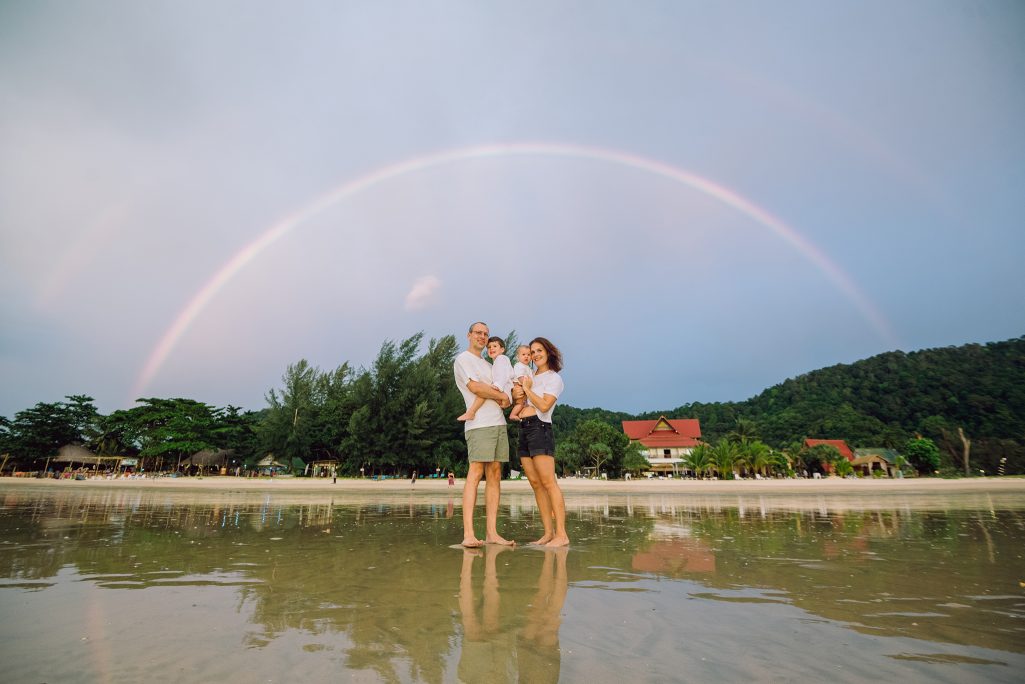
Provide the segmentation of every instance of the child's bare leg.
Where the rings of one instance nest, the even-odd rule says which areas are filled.
[[[519,400],[514,404],[509,416],[511,420],[517,421],[521,420],[520,419],[519,415],[526,403],[524,400]]]
[[[485,399],[480,396],[476,397],[471,405],[466,412],[457,417],[457,421],[470,421],[474,419],[476,413],[484,403]]]

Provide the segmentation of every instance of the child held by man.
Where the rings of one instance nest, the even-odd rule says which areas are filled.
[[[486,349],[489,356],[492,360],[492,386],[506,394],[510,394],[514,378],[512,365],[509,359],[505,354],[505,345],[503,340],[497,336],[489,337]],[[473,421],[477,411],[483,406],[485,399],[477,396],[466,412],[457,417],[457,421]]]

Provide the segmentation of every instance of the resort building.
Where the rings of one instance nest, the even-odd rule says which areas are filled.
[[[852,463],[855,457],[854,452],[846,443],[844,440],[826,439],[804,439],[804,447],[809,448],[820,445],[827,445],[836,448],[844,458]]]
[[[875,471],[881,471],[888,477],[901,477],[897,452],[891,449],[883,448],[856,448],[854,452],[854,458],[851,465],[864,476],[872,476]]]
[[[631,441],[638,442],[645,447],[645,455],[654,473],[677,473],[682,469],[686,458],[701,441],[700,425],[698,419],[669,419],[661,416],[656,420],[644,420],[622,421],[623,431]]]

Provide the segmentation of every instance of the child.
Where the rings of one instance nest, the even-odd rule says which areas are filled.
[[[505,345],[503,340],[495,335],[488,340],[487,351],[492,361],[492,386],[501,391],[510,394],[513,382],[513,370],[510,360],[505,354]],[[474,401],[465,413],[457,417],[457,421],[473,421],[476,413],[484,403],[485,399],[477,396]]]
[[[516,350],[517,363],[513,366],[512,373],[515,382],[519,382],[520,378],[524,376],[528,376],[533,377],[533,371],[530,365],[530,348],[526,345],[520,345]],[[526,403],[526,398],[522,397],[521,399],[515,402],[509,416],[511,420],[520,421],[519,414]]]

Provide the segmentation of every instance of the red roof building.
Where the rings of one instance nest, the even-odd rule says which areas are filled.
[[[822,444],[834,447],[838,450],[843,457],[849,461],[853,461],[855,457],[853,450],[848,446],[844,440],[814,439],[807,438],[804,442],[804,446],[810,448]]]
[[[654,471],[676,471],[678,466],[696,445],[702,444],[700,426],[698,419],[668,419],[662,416],[656,420],[622,421],[623,431],[631,441],[640,442],[646,449],[646,456]]]

